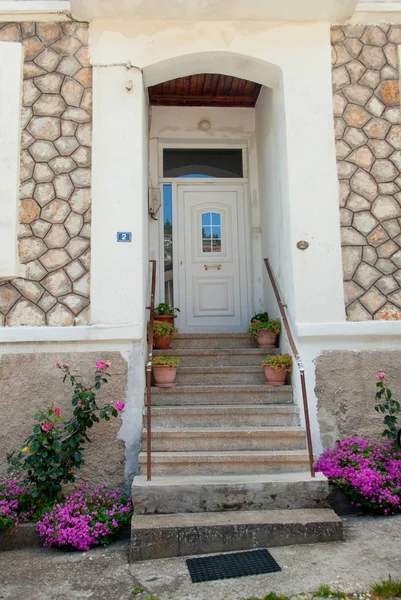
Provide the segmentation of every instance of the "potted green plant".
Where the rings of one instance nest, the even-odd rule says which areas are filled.
[[[256,339],[257,343],[260,348],[274,348],[276,344],[277,337],[281,330],[281,323],[279,319],[275,319],[277,320],[261,321],[257,320],[253,321],[248,329],[248,334],[252,339]]]
[[[153,356],[152,363],[154,380],[157,387],[173,387],[177,384],[175,383],[177,367],[180,361],[177,358],[163,354],[159,355]]]
[[[171,307],[168,303],[160,303],[155,309],[155,320],[160,321],[164,321],[169,323],[172,325],[174,324],[174,320],[177,316],[178,312],[180,312],[180,309]]]
[[[280,386],[285,384],[287,374],[292,370],[292,357],[288,354],[276,354],[268,356],[263,360],[261,365],[264,369],[267,382],[267,385],[276,386]]]
[[[159,321],[154,321],[153,330],[153,342],[154,348],[159,349],[171,349],[170,344],[172,339],[179,331],[171,324],[167,322]]]
[[[269,317],[267,312],[263,312],[265,313],[258,313],[253,316],[250,321],[252,325],[255,321],[267,322],[269,321]]]

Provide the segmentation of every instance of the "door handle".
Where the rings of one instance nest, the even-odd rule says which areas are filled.
[[[222,265],[220,264],[206,264],[205,263],[204,268],[207,272],[208,269],[215,268],[218,270],[221,270]]]

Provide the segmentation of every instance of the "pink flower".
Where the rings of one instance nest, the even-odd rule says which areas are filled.
[[[125,403],[121,401],[116,401],[114,405],[114,407],[118,412],[122,412],[123,411],[125,407]]]
[[[376,376],[377,380],[382,381],[386,381],[387,378],[385,373],[383,372],[378,372]]]
[[[41,427],[44,432],[47,432],[52,430],[53,426],[53,424],[49,422],[44,422]]]
[[[56,368],[62,368],[62,364],[60,362],[56,362]]]
[[[108,366],[106,362],[101,361],[97,361],[99,362],[96,362],[96,366],[98,370],[104,371],[107,367]]]
[[[61,409],[59,408],[55,408],[54,411],[55,415],[59,416],[61,411]]]

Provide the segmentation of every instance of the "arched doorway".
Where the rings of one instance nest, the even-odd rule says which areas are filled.
[[[262,85],[248,80],[216,73],[199,73],[156,84],[148,89],[150,109],[150,172],[157,172],[157,183],[161,193],[161,206],[157,224],[153,223],[150,232],[150,246],[159,264],[159,299],[181,308],[177,324],[182,333],[240,332],[245,330],[255,305],[253,274],[253,263],[261,258],[260,248],[252,248],[251,188],[257,189],[255,109]]]

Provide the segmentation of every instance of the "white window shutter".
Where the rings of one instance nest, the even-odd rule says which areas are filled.
[[[21,44],[9,42],[0,42],[0,278],[8,278],[20,275],[18,254],[19,200],[20,153],[22,80],[23,64],[23,49]]]

